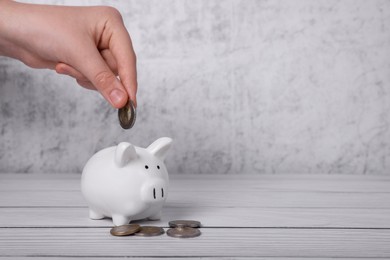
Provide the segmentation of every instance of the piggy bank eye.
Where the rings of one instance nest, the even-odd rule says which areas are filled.
[[[161,166],[157,165],[157,169],[160,169],[160,167]]]
[[[145,165],[145,169],[148,169],[149,168],[148,165]]]

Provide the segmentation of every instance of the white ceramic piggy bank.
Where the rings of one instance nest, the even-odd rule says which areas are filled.
[[[89,159],[83,170],[81,182],[81,190],[89,206],[89,217],[92,219],[101,219],[105,217],[111,217],[115,226],[126,224],[133,220],[148,218],[154,220],[160,219],[161,214],[161,210],[168,194],[168,183],[169,185],[168,173],[164,163],[164,160],[172,142],[172,138],[164,137],[157,140],[145,149],[138,147],[126,142],[123,142],[116,146],[107,148],[98,152]]]

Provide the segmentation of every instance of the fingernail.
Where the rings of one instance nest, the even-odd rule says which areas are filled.
[[[124,92],[118,89],[113,89],[109,95],[110,99],[112,104],[117,107],[119,106],[123,103],[125,103],[126,95]]]

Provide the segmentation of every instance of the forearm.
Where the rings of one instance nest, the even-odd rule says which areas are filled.
[[[10,24],[9,20],[9,16],[13,11],[12,9],[13,1],[7,0],[0,0],[0,55],[5,56],[9,56],[10,49],[13,49],[13,46],[11,38],[10,31],[8,25]]]
[[[51,28],[53,26],[52,18],[58,13],[52,14],[53,6],[20,3],[8,0],[0,0],[0,55],[6,56],[20,60],[30,67],[37,68],[47,67],[45,60],[53,58],[51,57],[41,57],[52,45],[56,45],[51,42],[58,40],[59,42],[59,36],[54,34],[59,28]],[[48,67],[53,69],[53,65]],[[51,51],[52,54],[57,52]]]
[[[26,56],[26,50],[22,46],[26,44],[26,39],[28,39],[28,36],[26,32],[28,32],[27,23],[25,21],[27,14],[27,4],[23,4],[8,0],[0,0],[0,55],[18,59],[23,61]]]

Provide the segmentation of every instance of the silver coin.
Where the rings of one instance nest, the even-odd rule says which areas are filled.
[[[188,227],[178,227],[176,228],[172,228],[167,231],[167,235],[172,237],[179,238],[191,238],[196,237],[201,235],[201,233],[199,230],[199,229]]]
[[[134,234],[137,236],[145,236],[143,237],[157,236],[161,235],[165,233],[163,228],[154,226],[141,226],[140,230],[136,233]]]
[[[178,227],[186,227],[197,228],[201,227],[201,223],[199,221],[189,220],[174,220],[169,222],[169,226],[173,228]]]
[[[136,109],[132,101],[130,100],[129,100],[126,105],[118,110],[118,117],[120,125],[123,129],[128,129],[132,128],[135,123],[136,119]]]
[[[126,224],[128,225],[124,225],[113,227],[110,231],[111,235],[116,236],[126,236],[134,234],[140,230],[140,226],[137,224]]]

